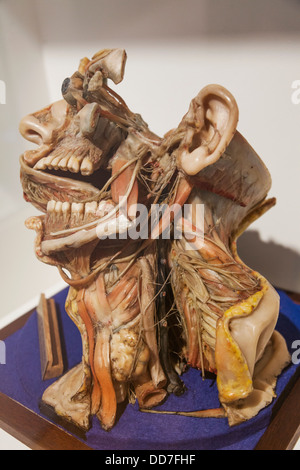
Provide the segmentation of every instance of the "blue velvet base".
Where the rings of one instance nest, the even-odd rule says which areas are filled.
[[[128,405],[113,429],[109,432],[102,431],[97,418],[93,419],[92,427],[86,434],[85,442],[92,448],[102,450],[144,450],[176,450],[219,449],[252,450],[270,423],[271,412],[276,400],[257,415],[257,416],[246,422],[230,428],[225,418],[195,418],[172,415],[156,415],[139,412],[137,404]],[[42,381],[41,375],[36,311],[21,329],[6,339],[6,365],[0,365],[0,391],[27,407],[34,412],[43,416],[39,409],[39,402],[44,391],[55,379]],[[188,389],[182,397],[171,396],[157,409],[186,411],[219,407],[219,403],[216,382],[211,379],[202,380],[200,371],[190,369],[182,377]],[[62,329],[63,345],[67,359],[66,371],[80,362],[82,353],[80,333],[65,312],[64,305],[67,293],[67,288],[55,296],[56,303]],[[281,309],[276,329],[283,335],[286,340],[289,350],[293,354],[292,343],[300,338],[300,306],[293,303],[284,292],[278,291],[281,299]],[[291,364],[282,374],[278,381],[276,392],[278,397],[296,370],[297,365]]]

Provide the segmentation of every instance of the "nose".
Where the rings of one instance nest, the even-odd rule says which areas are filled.
[[[22,136],[27,140],[40,145],[47,143],[51,141],[53,131],[53,127],[46,123],[42,123],[33,113],[24,117],[21,121],[19,126],[19,130]]]
[[[21,134],[25,139],[30,141],[39,145],[46,144],[51,144],[54,130],[57,130],[62,127],[65,123],[67,115],[67,104],[65,100],[60,100],[45,108],[40,111],[25,116],[21,121],[19,126],[19,130]]]

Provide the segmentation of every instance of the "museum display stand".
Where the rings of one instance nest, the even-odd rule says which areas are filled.
[[[56,416],[51,410],[40,407],[40,400],[43,392],[55,379],[42,380],[38,327],[38,317],[36,309],[30,311],[1,330],[0,339],[4,340],[6,348],[6,364],[0,364],[0,427],[32,449],[59,450],[189,450],[214,449],[247,450],[251,449],[268,450],[286,450],[293,449],[299,437],[300,431],[300,381],[295,340],[299,338],[300,314],[299,295],[291,295],[279,290],[281,305],[277,329],[285,338],[295,363],[291,364],[279,378],[276,390],[277,396],[270,405],[249,421],[237,426],[229,427],[226,419],[207,418],[201,419],[167,415],[151,415],[139,412],[137,404],[129,404],[120,411],[118,420],[114,428],[109,432],[103,431],[97,419],[93,420],[91,429],[86,433]],[[215,381],[211,376],[203,381],[200,372],[190,368],[182,377],[188,391],[181,397],[170,396],[158,409],[163,410],[187,410],[218,406],[218,399]],[[64,304],[68,289],[64,289],[54,296],[58,318],[64,361],[65,372],[81,361],[81,340],[78,331],[64,310]]]

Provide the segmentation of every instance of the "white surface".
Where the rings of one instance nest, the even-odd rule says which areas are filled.
[[[0,429],[0,450],[31,450],[31,449],[15,438],[6,432],[2,429]]]
[[[24,220],[37,212],[27,204],[23,209],[6,218],[6,221],[0,225],[0,240],[1,238],[0,251],[2,284],[1,297],[0,325],[3,318],[6,322],[13,319],[15,315],[10,313],[19,309],[32,308],[42,292],[52,289],[57,290],[57,286],[61,289],[66,286],[55,267],[49,266],[41,262],[35,257],[33,245],[35,237],[35,232],[28,230],[24,225]]]

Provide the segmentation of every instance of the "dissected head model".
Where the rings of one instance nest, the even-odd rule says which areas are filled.
[[[126,55],[123,49],[106,49],[81,60],[77,71],[62,83],[62,100],[24,117],[20,125],[20,134],[37,145],[37,149],[25,151],[20,160],[24,198],[44,214],[26,220],[27,227],[36,231],[35,254],[43,262],[57,267],[62,277],[70,286],[66,302],[66,312],[79,329],[82,340],[82,362],[66,373],[46,389],[42,398],[56,413],[85,430],[89,429],[92,415],[97,415],[103,429],[110,430],[115,422],[119,404],[138,401],[140,410],[151,412],[172,393],[185,394],[184,373],[189,367],[197,368],[203,376],[216,374],[220,408],[208,410],[191,410],[191,416],[225,417],[231,426],[251,418],[272,401],[277,378],[290,359],[284,338],[275,329],[279,311],[279,295],[266,279],[243,263],[237,252],[236,241],[240,234],[256,219],[275,204],[275,198],[266,198],[272,184],[269,172],[259,157],[238,131],[238,107],[232,94],[220,85],[208,85],[194,98],[178,127],[169,131],[161,138],[152,132],[139,114],[132,112],[124,101],[112,88],[123,79]]]

